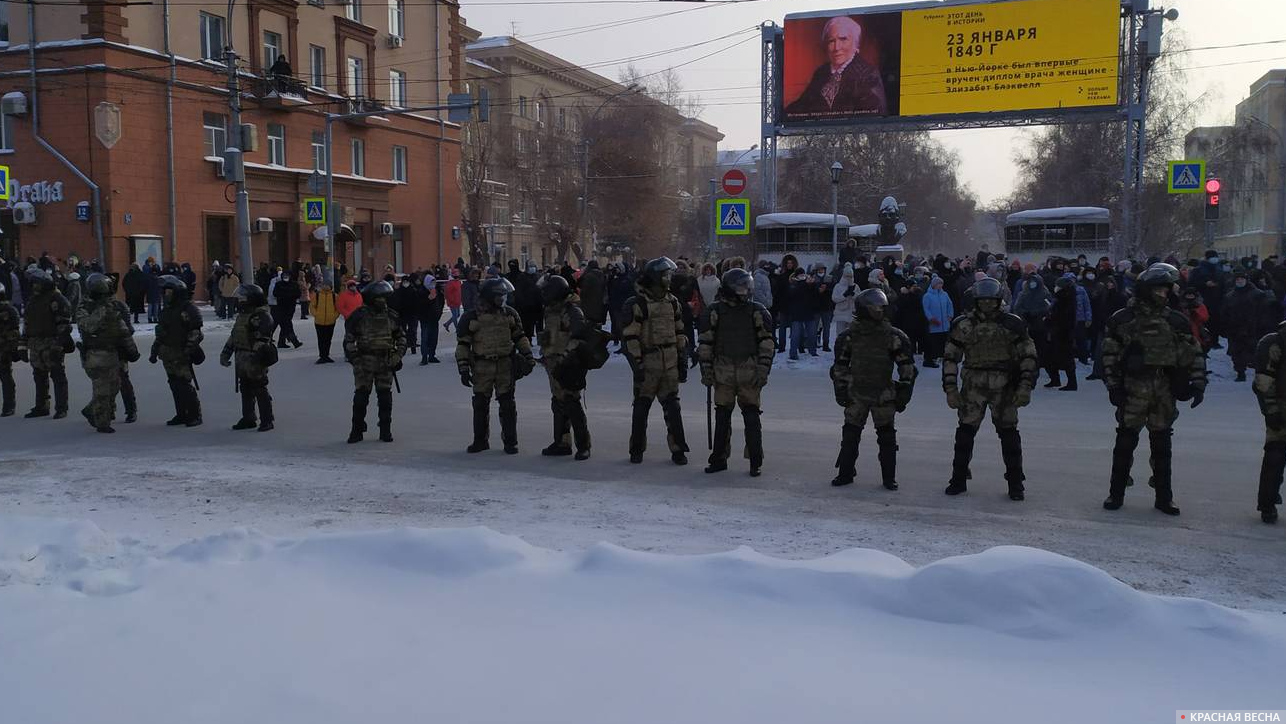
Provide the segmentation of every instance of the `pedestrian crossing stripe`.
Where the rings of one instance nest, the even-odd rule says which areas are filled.
[[[1172,194],[1181,193],[1202,193],[1205,175],[1205,162],[1201,160],[1184,160],[1182,161],[1168,161],[1167,192]]]
[[[748,223],[750,208],[748,199],[735,198],[733,199],[720,199],[716,201],[717,235],[750,235]]]

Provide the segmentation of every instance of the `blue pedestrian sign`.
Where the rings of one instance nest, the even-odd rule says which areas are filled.
[[[1171,194],[1184,193],[1202,193],[1205,176],[1205,162],[1201,160],[1184,160],[1182,161],[1168,161],[1167,192]]]
[[[749,235],[750,203],[748,199],[735,198],[733,199],[720,199],[716,201],[717,235]]]
[[[0,165],[0,200],[10,200],[9,191],[9,186],[10,170],[8,166]]]
[[[327,223],[326,210],[326,203],[324,198],[306,198],[303,200],[304,206],[304,221],[308,224],[316,224],[323,225]]]

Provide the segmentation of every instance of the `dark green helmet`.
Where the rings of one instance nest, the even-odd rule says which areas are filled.
[[[973,298],[976,300],[989,299],[1004,300],[1003,287],[999,281],[991,278],[986,278],[975,283],[972,288]]]
[[[538,289],[545,304],[553,304],[567,298],[570,293],[570,285],[565,277],[558,274],[544,274],[537,283]]]
[[[266,304],[266,296],[264,290],[256,284],[240,284],[235,292],[235,296],[240,304],[244,304],[245,308],[257,308]]]
[[[877,289],[868,289],[859,293],[855,299],[854,318],[881,319],[889,304],[888,298],[884,291]],[[878,310],[879,314],[874,313]]]
[[[667,257],[662,257],[649,261],[644,267],[640,276],[640,283],[644,288],[668,291],[670,287],[670,282],[674,273],[678,268],[677,264]]]
[[[160,277],[158,281],[160,286],[163,290],[168,289],[170,290],[186,292],[187,288],[186,284],[176,276],[167,274]]]
[[[510,281],[502,277],[485,280],[480,286],[479,297],[482,303],[492,309],[498,309],[504,305],[506,297],[516,290]]]
[[[86,290],[90,298],[105,298],[111,296],[114,290],[111,279],[106,275],[99,273],[94,273],[89,276],[86,282]]]
[[[371,304],[379,299],[385,299],[394,293],[393,287],[388,281],[381,280],[368,284],[362,291],[365,304]]]
[[[1139,275],[1136,280],[1136,286],[1169,286],[1179,282],[1180,278],[1178,270],[1172,265],[1159,262],[1151,266]]]
[[[748,272],[739,268],[733,268],[724,273],[722,277],[720,290],[725,298],[738,300],[742,302],[748,301],[753,293],[754,285],[754,277]]]

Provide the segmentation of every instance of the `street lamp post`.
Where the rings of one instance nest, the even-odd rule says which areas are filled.
[[[833,258],[832,265],[836,264],[838,260],[838,190],[843,167],[837,160],[830,167],[832,186],[832,246]]]
[[[241,125],[241,97],[236,62],[237,57],[233,45],[233,11],[235,0],[229,0],[227,9],[225,59],[228,74],[229,112],[231,130],[237,151],[234,163],[235,181],[235,208],[237,228],[238,248],[240,256],[242,280],[253,280],[254,272],[251,243],[248,194],[244,174],[244,140]]]

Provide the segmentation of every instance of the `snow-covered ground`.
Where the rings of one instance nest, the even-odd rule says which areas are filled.
[[[1286,623],[1281,616],[1237,612],[1201,601],[1141,594],[1093,567],[1040,550],[1008,546],[915,568],[890,555],[857,549],[810,561],[776,560],[745,549],[693,557],[640,553],[603,543],[572,554],[549,551],[482,528],[445,530],[407,529],[274,540],[244,528],[183,544],[154,556],[143,555],[138,541],[116,539],[88,522],[0,517],[0,628],[0,685],[6,721],[34,724],[90,721],[111,724],[262,722],[710,722],[1162,722],[1177,709],[1276,709],[1282,705],[1280,673],[1286,665]]]
[[[1018,504],[1006,498],[997,441],[988,424],[979,436],[969,495],[945,497],[955,415],[944,405],[937,370],[924,370],[910,410],[899,418],[901,491],[880,488],[872,434],[864,439],[856,486],[830,488],[841,420],[826,374],[828,356],[778,364],[764,398],[767,461],[763,478],[749,478],[740,459],[723,475],[704,476],[704,391],[694,378],[683,390],[692,465],[670,465],[657,409],[645,464],[628,465],[629,372],[619,357],[591,376],[587,398],[595,451],[587,463],[538,456],[550,435],[548,387],[539,373],[518,385],[520,455],[469,454],[469,393],[454,374],[452,335],[442,335],[438,365],[407,364],[395,402],[394,444],[347,445],[352,376],[345,364],[316,365],[311,324],[295,322],[306,347],[285,351],[272,376],[278,429],[262,434],[228,429],[240,414],[230,371],[209,363],[199,368],[206,425],[193,430],[163,426],[173,410],[160,366],[133,365],[142,419],[110,436],[95,434],[80,418],[0,421],[0,699],[21,715],[0,722],[133,721],[852,721],[856,712],[878,721],[1154,720],[1180,707],[1286,708],[1275,679],[1285,650],[1286,527],[1261,525],[1254,507],[1263,425],[1248,385],[1234,383],[1222,352],[1205,405],[1183,410],[1176,431],[1177,520],[1154,512],[1146,485],[1133,487],[1121,512],[1102,511],[1115,423],[1101,384],[1085,382],[1075,394],[1041,389],[1021,415],[1029,498]],[[85,403],[90,386],[72,356],[73,411]],[[205,350],[215,360],[229,326],[210,320]],[[19,365],[19,411],[32,401],[27,367]],[[1199,597],[1243,611],[1151,595]],[[1144,442],[1134,478],[1147,479]]]

